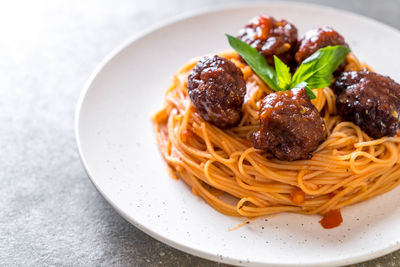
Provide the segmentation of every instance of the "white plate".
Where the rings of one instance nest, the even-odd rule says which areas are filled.
[[[76,134],[79,148],[83,162],[94,184],[101,193],[120,214],[134,225],[155,238],[183,251],[205,258],[233,264],[254,266],[265,264],[285,266],[294,265],[340,265],[364,261],[390,252],[400,247],[400,188],[380,197],[343,209],[344,222],[340,227],[325,231],[318,223],[319,217],[293,214],[279,214],[265,220],[260,219],[235,231],[226,231],[244,220],[243,219],[221,215],[193,193],[184,183],[170,178],[157,148],[149,116],[162,105],[164,92],[169,85],[171,76],[180,66],[193,57],[229,48],[224,32],[234,34],[252,17],[259,14],[266,14],[287,19],[298,27],[300,35],[306,30],[325,25],[332,26],[345,36],[353,51],[362,61],[366,61],[378,71],[400,81],[398,45],[400,41],[400,32],[378,22],[343,11],[318,6],[290,3],[267,3],[233,7],[187,16],[165,24],[131,40],[109,56],[92,75],[79,102],[76,115]]]

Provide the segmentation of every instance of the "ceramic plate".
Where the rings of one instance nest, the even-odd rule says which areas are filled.
[[[400,188],[366,202],[342,209],[344,221],[340,227],[329,230],[323,229],[318,222],[321,217],[292,214],[280,214],[266,218],[261,218],[235,231],[229,233],[228,229],[241,223],[243,219],[220,214],[198,197],[181,181],[175,181],[168,176],[166,166],[158,151],[149,116],[162,106],[164,92],[171,82],[171,77],[185,62],[194,57],[230,48],[223,33],[235,34],[247,21],[256,15],[265,14],[287,19],[296,25],[301,36],[306,30],[329,24],[344,35],[352,50],[362,61],[366,61],[377,71],[400,81],[398,45],[400,41],[400,32],[373,20],[343,11],[319,6],[290,3],[267,3],[231,7],[184,16],[164,24],[132,39],[107,57],[90,78],[78,104],[76,116],[76,135],[82,160],[94,185],[116,210],[131,223],[153,237],[180,250],[202,257],[231,264],[256,266],[260,265],[301,266],[344,265],[367,260],[390,252],[400,247]]]

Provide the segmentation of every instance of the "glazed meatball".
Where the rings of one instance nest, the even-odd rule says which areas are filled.
[[[352,121],[371,137],[378,138],[385,136],[394,136],[399,129],[400,99],[400,85],[388,77],[373,72],[365,71],[357,72],[353,71],[351,72],[345,72],[340,75],[333,85],[333,89],[338,96],[336,103],[338,111],[344,120]]]
[[[345,41],[343,36],[338,33],[338,32],[328,26],[308,31],[302,38],[300,41],[299,48],[295,55],[296,62],[300,65],[303,61],[314,53],[321,48],[329,46],[343,45],[349,47]],[[346,64],[347,64],[345,60],[337,69],[343,71]]]
[[[311,103],[308,95],[304,89],[300,88],[296,88],[287,91],[272,93],[266,96],[262,101],[260,113],[260,121],[261,125],[259,130],[253,133],[252,137],[252,141],[255,148],[261,149],[281,160],[291,161],[295,160],[312,158],[311,154],[326,137],[326,128],[324,122],[315,106]]]
[[[295,26],[285,20],[278,21],[272,17],[264,16],[259,16],[252,19],[240,32],[238,38],[253,47],[257,49],[260,53],[266,57],[268,63],[272,66],[274,65],[273,55],[275,55],[287,64],[291,64],[294,58],[294,54],[296,50],[297,42],[297,30]]]
[[[205,57],[198,62],[191,72],[188,78],[188,94],[193,104],[203,119],[221,128],[226,128],[234,126],[240,122],[242,111],[241,111],[246,91],[246,85],[241,70],[232,62],[216,55],[212,57]]]

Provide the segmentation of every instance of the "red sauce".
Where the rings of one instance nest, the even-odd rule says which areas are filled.
[[[270,26],[271,23],[269,19],[265,17],[261,16],[259,17],[258,18],[258,22],[259,28],[256,29],[256,34],[255,38],[258,39],[264,40],[267,39],[270,32]]]
[[[188,143],[190,139],[194,138],[195,137],[193,132],[191,130],[185,129],[182,132],[182,139],[184,143]]]
[[[336,190],[334,191],[330,193],[329,194],[330,199],[331,198],[335,197],[335,196],[339,191],[340,190]]]
[[[324,214],[323,219],[319,221],[323,228],[328,229],[336,227],[340,225],[343,221],[343,219],[341,213],[339,209],[335,209],[337,210],[331,210]]]
[[[252,145],[251,141],[247,140],[248,139],[244,139],[240,141],[245,145],[249,147],[253,146]]]
[[[294,203],[292,204],[298,205],[302,205],[300,204],[304,203],[305,199],[305,193],[301,190],[295,190],[291,192],[291,201]]]
[[[329,192],[329,197],[332,198],[334,197],[343,190],[343,187],[341,187],[339,188],[334,191],[330,193]]]

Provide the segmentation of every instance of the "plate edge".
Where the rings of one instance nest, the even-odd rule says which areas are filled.
[[[363,262],[382,256],[386,255],[400,248],[400,243],[391,244],[385,248],[367,254],[363,254],[352,258],[326,262],[291,264],[270,263],[260,262],[243,262],[242,260],[231,258],[221,258],[221,255],[213,254],[199,250],[177,243],[158,234],[145,227],[131,219],[128,215],[114,204],[99,187],[93,179],[85,159],[83,153],[79,136],[79,121],[82,105],[89,89],[93,82],[105,66],[115,57],[137,40],[157,30],[189,18],[225,10],[261,6],[281,5],[308,7],[318,8],[343,13],[357,18],[363,21],[376,24],[387,29],[400,34],[400,30],[384,23],[363,15],[349,11],[334,7],[311,3],[288,1],[276,1],[260,2],[262,1],[250,2],[243,1],[229,4],[218,4],[215,6],[206,6],[194,11],[187,11],[180,14],[162,20],[129,37],[109,52],[96,66],[94,70],[84,84],[83,88],[78,98],[75,110],[74,119],[74,134],[81,162],[89,178],[96,189],[118,213],[122,217],[137,228],[159,241],[186,253],[218,262],[246,266],[279,266],[283,267],[296,266],[332,266],[352,264]]]

